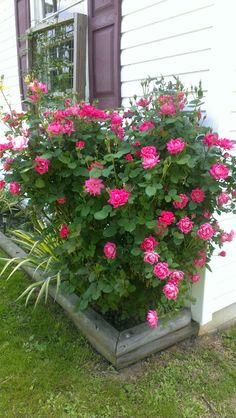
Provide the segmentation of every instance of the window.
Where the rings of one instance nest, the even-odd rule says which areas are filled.
[[[49,89],[54,92],[67,91],[75,91],[79,93],[82,98],[84,98],[85,90],[85,62],[86,56],[85,52],[86,46],[86,16],[79,14],[75,14],[66,19],[59,19],[50,24],[47,23],[36,26],[29,31],[28,38],[28,68],[30,73],[48,85]],[[43,1],[45,13],[52,13],[56,3],[54,0]]]

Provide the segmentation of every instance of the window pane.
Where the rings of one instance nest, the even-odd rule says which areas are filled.
[[[51,91],[70,91],[73,87],[73,61],[74,39],[74,25],[73,21],[70,21],[55,25],[50,28],[48,28],[34,32],[32,36],[32,64],[31,73],[43,82],[46,83]]]
[[[42,0],[43,12],[43,17],[47,17],[48,16],[56,11],[57,11],[57,0]]]

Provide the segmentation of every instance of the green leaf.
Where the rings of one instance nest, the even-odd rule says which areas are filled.
[[[137,248],[133,248],[131,251],[131,254],[135,256],[139,256],[142,252],[142,250],[140,248],[136,247]]]
[[[190,155],[186,155],[180,158],[181,159],[176,160],[176,162],[178,165],[182,165],[187,164],[191,157]]]
[[[158,221],[152,220],[154,221],[148,221],[147,220],[146,225],[148,229],[152,229],[156,226],[157,222]]]
[[[62,162],[66,164],[69,164],[70,162],[70,157],[65,155],[66,154],[62,154],[58,156],[58,159]]]
[[[142,169],[138,167],[138,169],[137,167],[134,171],[133,169],[129,174],[130,179],[131,178],[135,178],[136,177],[141,173]]]
[[[110,237],[116,234],[117,230],[117,226],[114,222],[112,225],[110,225],[104,230],[103,235],[105,237]]]
[[[92,169],[89,174],[91,178],[99,178],[102,174],[102,170],[100,168],[96,167]]]
[[[147,186],[145,189],[145,191],[146,195],[150,197],[155,195],[156,193],[156,187],[154,186]]]
[[[88,169],[87,169],[84,167],[77,167],[75,171],[73,173],[74,176],[79,176],[88,177],[89,173]]]
[[[114,167],[113,166],[112,164],[111,166],[110,166],[103,170],[102,174],[104,177],[108,177],[111,173]]]
[[[38,188],[43,188],[45,187],[45,183],[43,179],[40,177],[36,179],[35,186]]]
[[[104,205],[106,206],[103,206],[102,210],[99,211],[94,214],[94,218],[98,220],[102,220],[108,217],[109,213],[112,211],[112,207],[108,205]]]
[[[88,215],[90,211],[90,207],[88,206],[83,206],[82,210],[81,211],[81,216],[83,217],[87,217],[87,215]]]
[[[68,164],[68,167],[71,169],[75,169],[77,165],[77,163],[76,162],[72,162]]]

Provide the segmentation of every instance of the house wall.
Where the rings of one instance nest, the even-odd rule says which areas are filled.
[[[7,88],[5,91],[5,93],[13,108],[17,110],[21,110],[20,99],[20,95],[18,73],[18,67],[17,52],[16,39],[15,18],[14,1],[0,0],[0,11],[1,9],[0,18],[0,75],[4,74],[5,80],[5,84]],[[3,111],[7,111],[7,106],[0,94],[0,107],[3,107]],[[2,128],[0,125],[0,133],[2,133]]]
[[[236,140],[236,55],[226,46],[231,44],[236,35],[235,25],[233,21],[235,2],[231,0],[227,0],[227,8],[222,0],[183,0],[179,3],[174,0],[137,0],[133,2],[126,0],[122,0],[121,74],[122,102],[125,107],[129,105],[129,98],[135,94],[142,95],[140,81],[148,76],[155,77],[162,75],[168,79],[171,75],[178,75],[185,86],[196,85],[202,80],[205,99],[204,110],[208,110],[206,123],[214,127],[222,137],[227,137]],[[213,323],[214,313],[221,312],[228,307],[232,307],[227,312],[236,317],[236,259],[235,255],[236,243],[224,245],[228,256],[224,258],[215,255],[211,264],[212,273],[206,271],[203,276],[201,282],[193,286],[193,297],[197,300],[192,306],[193,318],[201,324]],[[236,229],[236,216],[229,215],[220,217],[219,224],[227,230]],[[222,322],[229,317],[221,314]]]

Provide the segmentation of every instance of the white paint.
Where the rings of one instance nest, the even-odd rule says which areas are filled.
[[[4,91],[7,97],[7,99],[11,104],[13,109],[19,110],[21,109],[19,84],[18,73],[17,48],[16,43],[15,14],[14,6],[14,2],[10,1],[0,0],[0,8],[1,12],[0,17],[0,54],[1,58],[0,63],[0,75],[4,75],[5,80],[3,84],[7,87]],[[0,93],[0,109],[4,111],[4,112],[9,110],[7,105],[4,100]],[[3,139],[4,125],[0,123],[0,141]]]
[[[235,0],[224,2],[220,0],[184,0],[180,2],[173,0],[149,0],[145,2],[138,0],[134,2],[123,0],[122,5],[121,69],[121,89],[124,106],[129,106],[129,98],[136,94],[141,97],[142,93],[140,81],[148,76],[155,77],[162,75],[168,79],[171,75],[179,75],[185,86],[196,85],[201,80],[203,85],[205,100],[204,108],[208,112],[207,123],[219,132],[220,136],[236,139],[236,55],[230,46],[236,37],[235,14]],[[224,250],[228,253],[226,258],[217,256],[219,249],[211,262],[212,274],[207,269],[202,275],[202,280],[193,286],[192,294],[196,301],[192,306],[192,314],[194,319],[201,324],[210,323],[215,312],[219,311],[236,302],[236,242],[226,244]],[[220,225],[228,232],[232,229],[236,229],[236,216],[229,214],[219,218]]]

